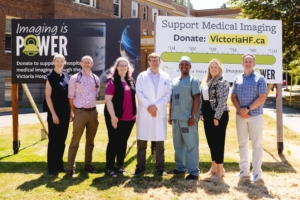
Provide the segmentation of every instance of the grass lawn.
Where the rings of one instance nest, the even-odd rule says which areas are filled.
[[[0,128],[0,199],[128,199],[300,199],[300,147],[300,137],[284,126],[284,151],[282,156],[277,155],[276,126],[275,120],[265,116],[263,139],[264,154],[262,167],[264,172],[262,180],[256,183],[251,183],[248,176],[240,179],[233,175],[239,171],[238,162],[239,156],[235,125],[235,117],[232,105],[231,106],[230,119],[227,131],[225,151],[225,163],[226,175],[222,180],[214,181],[204,175],[210,167],[210,158],[209,149],[205,137],[202,123],[199,121],[200,149],[200,166],[201,172],[199,181],[185,181],[182,175],[161,177],[155,176],[155,156],[150,155],[150,143],[148,143],[147,162],[147,168],[144,176],[132,177],[130,173],[134,171],[136,163],[136,153],[135,126],[128,143],[128,147],[125,166],[130,175],[120,177],[115,179],[105,176],[105,156],[107,136],[103,115],[99,115],[100,122],[95,142],[95,147],[93,157],[93,164],[99,172],[95,174],[88,174],[83,170],[84,150],[85,137],[82,138],[77,156],[77,178],[70,178],[61,172],[57,178],[47,174],[46,156],[47,152],[47,140],[40,141],[41,124],[19,125],[19,135],[21,143],[19,154],[13,155],[12,144],[12,127]],[[174,151],[172,142],[171,127],[169,126],[168,138],[165,144],[165,157],[166,171],[174,169]],[[72,124],[70,124],[69,134],[66,142],[65,161],[67,160],[67,153],[72,131]]]

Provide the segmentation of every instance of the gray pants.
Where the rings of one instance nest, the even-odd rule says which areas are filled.
[[[137,155],[137,165],[136,167],[144,170],[145,169],[146,161],[146,155],[147,143],[148,141],[141,140],[137,140],[137,146],[138,150]],[[156,167],[157,171],[164,170],[164,141],[155,141],[156,143]]]

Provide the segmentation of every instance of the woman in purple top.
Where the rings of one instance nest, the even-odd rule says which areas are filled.
[[[135,85],[133,78],[131,76],[133,69],[126,58],[119,57],[116,61],[112,69],[114,73],[111,79],[108,80],[106,87],[105,94],[105,98],[106,104],[104,109],[104,113],[106,125],[108,133],[108,143],[106,153],[106,167],[107,171],[106,174],[111,177],[116,178],[119,173],[123,175],[127,173],[124,167],[124,163],[125,155],[127,147],[127,142],[136,119]],[[115,171],[115,168],[115,158],[117,158],[117,167]]]

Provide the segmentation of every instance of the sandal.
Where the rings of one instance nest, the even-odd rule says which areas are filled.
[[[205,174],[208,176],[212,176],[216,174],[217,173],[217,169],[214,169],[210,168],[210,170]]]
[[[127,172],[124,168],[123,166],[119,166],[118,168],[117,166],[117,170],[118,174],[126,175],[127,173]]]
[[[113,178],[117,178],[118,176],[115,172],[114,170],[107,170],[106,175],[112,177]]]

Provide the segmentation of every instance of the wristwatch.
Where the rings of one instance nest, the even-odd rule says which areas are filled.
[[[250,106],[245,107],[250,111]]]
[[[196,116],[189,115],[191,116],[188,118],[196,118]]]

